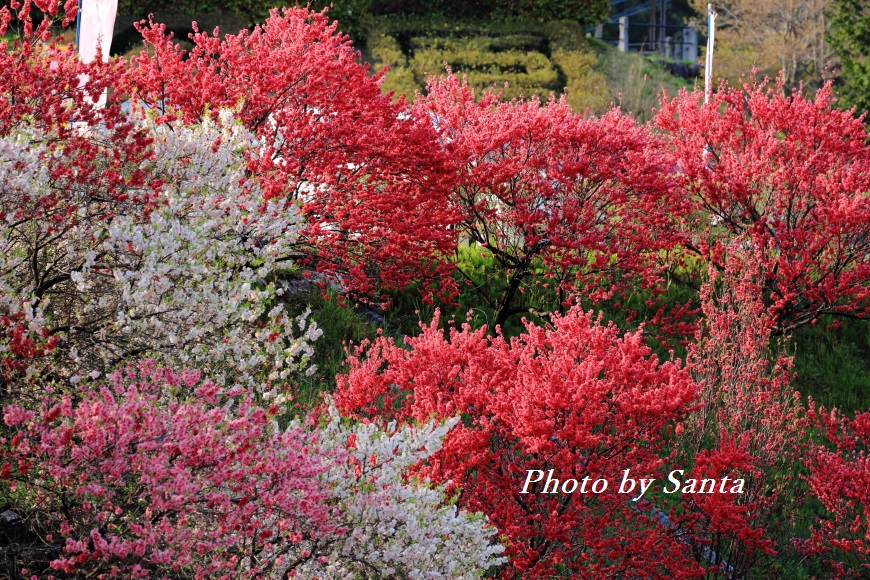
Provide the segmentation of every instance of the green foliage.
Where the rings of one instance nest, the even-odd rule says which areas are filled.
[[[368,42],[368,57],[375,71],[379,71],[384,68],[389,68],[381,86],[382,92],[394,92],[396,96],[405,95],[413,95],[419,87],[396,38],[388,34],[381,28],[369,29],[367,34]]]
[[[599,62],[598,69],[604,76],[610,90],[608,95],[612,101],[640,121],[645,122],[652,118],[652,109],[658,107],[661,94],[663,89],[673,96],[682,88],[691,88],[692,84],[684,79],[671,75],[660,65],[651,63],[638,54],[624,53],[602,42],[590,38],[590,45]]]
[[[452,69],[466,73],[470,85],[480,90],[506,83],[502,96],[507,99],[534,94],[547,98],[550,93],[558,90],[559,75],[548,58],[540,52],[524,52],[516,50],[495,51],[491,50],[482,50],[477,46],[488,44],[486,38],[478,37],[465,42],[452,40],[446,48],[433,47],[417,51],[411,61],[411,67],[415,75],[415,79],[422,84],[430,76],[443,72],[445,61]]]
[[[599,24],[606,21],[610,7],[610,1],[592,0],[503,0],[497,3],[497,10],[499,14],[506,16],[513,16],[526,17],[544,20],[572,20],[589,25]]]
[[[342,370],[345,358],[345,345],[352,343],[357,344],[366,339],[373,339],[378,333],[375,325],[367,321],[349,305],[342,303],[340,297],[333,292],[323,293],[320,288],[312,287],[289,295],[285,303],[288,311],[295,315],[301,314],[307,309],[311,309],[311,318],[324,333],[314,342],[314,356],[312,361],[316,366],[316,371],[309,376],[299,372],[289,380],[296,382],[293,386],[294,398],[304,407],[312,406],[320,401],[320,394],[325,391],[330,393],[335,387],[335,375]]]
[[[607,19],[610,6],[609,0],[484,0],[472,3],[454,2],[447,0],[372,0],[371,9],[376,14],[429,15],[435,14],[449,18],[477,18],[486,17],[496,19],[526,18],[543,21],[560,20],[572,20],[589,26],[603,22]]]
[[[814,326],[801,328],[792,339],[792,351],[795,358],[795,378],[794,387],[804,395],[808,395],[825,407],[837,407],[847,412],[862,411],[870,408],[870,322],[862,320],[847,320],[838,328],[826,327],[833,319],[827,318]]]
[[[870,110],[870,5],[864,0],[832,0],[831,29],[828,39],[833,50],[839,58],[842,78],[844,83],[840,90],[841,103],[845,106],[856,106],[860,112]]]
[[[545,99],[552,93],[564,94],[573,109],[597,115],[604,113],[613,104],[617,104],[643,122],[648,120],[663,88],[671,95],[689,84],[638,55],[622,53],[610,46],[586,37],[584,29],[573,22],[500,21],[484,23],[472,20],[450,20],[440,17],[391,16],[369,19],[365,34],[368,44],[362,52],[372,63],[375,71],[389,66],[383,84],[383,90],[407,95],[412,100],[415,92],[424,90],[427,75],[440,75],[446,63],[455,73],[468,75],[470,85],[477,89],[494,87],[500,90],[508,82],[503,98],[536,95]]]

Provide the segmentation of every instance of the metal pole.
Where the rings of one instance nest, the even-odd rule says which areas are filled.
[[[708,4],[708,37],[705,67],[705,104],[708,103],[712,88],[712,75],[713,57],[715,30],[715,24],[716,14],[713,9],[712,4]]]
[[[78,4],[76,16],[76,28],[74,45],[76,50],[78,50],[79,44],[79,39],[81,23],[81,19],[82,5],[83,0],[78,0]]]
[[[666,17],[667,13],[666,8],[667,4],[667,0],[662,0],[661,7],[661,23],[662,27],[659,35],[661,39],[663,37],[667,37],[667,30],[666,25],[667,27]]]

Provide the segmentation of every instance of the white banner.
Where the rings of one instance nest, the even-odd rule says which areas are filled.
[[[90,63],[96,58],[98,42],[102,52],[102,57],[104,62],[108,61],[114,26],[116,17],[118,0],[82,0],[78,45],[81,62]]]
[[[81,0],[80,17],[78,35],[78,48],[81,61],[86,64],[91,62],[96,58],[98,46],[100,47],[103,63],[108,61],[116,16],[118,0]],[[104,91],[96,105],[103,106],[107,99],[107,95]],[[88,80],[87,75],[80,75],[80,88],[85,86]]]

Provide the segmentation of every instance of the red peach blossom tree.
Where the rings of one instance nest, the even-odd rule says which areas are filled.
[[[148,51],[133,59],[125,90],[133,101],[172,120],[177,116],[192,125],[224,108],[238,109],[237,118],[258,137],[262,149],[250,159],[250,171],[261,181],[269,199],[279,197],[297,202],[308,222],[298,244],[299,260],[323,272],[356,296],[374,298],[387,288],[403,288],[415,281],[448,297],[456,291],[449,275],[451,265],[447,258],[455,247],[455,213],[447,206],[447,193],[453,182],[444,154],[438,150],[431,119],[410,113],[402,101],[394,103],[380,92],[381,74],[371,75],[348,40],[323,13],[313,13],[303,8],[274,10],[262,26],[223,37],[198,31],[190,37],[194,45],[189,53],[180,51],[162,26],[152,22],[140,27]]]
[[[823,442],[813,447],[805,460],[810,471],[809,482],[812,491],[826,509],[824,515],[816,521],[809,539],[796,541],[799,550],[806,555],[822,559],[836,578],[863,578],[870,574],[870,413],[859,413],[851,420],[835,409],[828,410],[811,406],[809,415],[824,437]]]
[[[648,477],[658,471],[667,426],[686,411],[696,396],[696,385],[676,362],[659,362],[638,332],[622,336],[614,326],[605,326],[576,307],[564,316],[555,315],[552,329],[527,325],[526,333],[509,341],[500,335],[486,337],[486,329],[472,330],[468,327],[440,332],[437,319],[416,338],[407,339],[409,351],[383,337],[349,358],[349,374],[340,376],[336,402],[341,410],[405,421],[459,415],[463,418],[422,473],[439,481],[449,481],[458,488],[460,505],[485,513],[506,539],[509,562],[500,577],[545,577],[568,572],[587,576],[626,575],[690,577],[703,574],[703,568],[693,560],[688,547],[642,512],[634,510],[626,496],[613,493],[546,493],[540,484],[521,494],[529,470],[552,470],[557,480],[589,478],[585,486],[602,477],[617,485],[627,467],[635,477]]]
[[[696,341],[689,345],[687,368],[699,386],[700,404],[681,423],[672,468],[687,470],[686,478],[719,477],[742,478],[745,484],[740,494],[682,495],[678,521],[703,556],[726,569],[735,578],[766,569],[766,556],[773,556],[789,546],[779,544],[790,532],[801,503],[801,458],[808,425],[799,396],[792,388],[791,359],[784,354],[784,344],[771,338],[774,324],[762,301],[761,261],[754,252],[732,252],[722,273],[710,266],[709,278],[700,291],[703,315]]]
[[[683,91],[673,99],[665,98],[654,120],[679,160],[673,178],[676,183],[669,205],[671,233],[678,233],[688,251],[723,270],[728,255],[739,245],[753,247],[761,258],[764,302],[780,333],[814,322],[823,314],[864,318],[870,314],[870,153],[863,120],[833,107],[834,98],[830,84],[823,86],[812,99],[799,92],[784,97],[781,77],[774,87],[765,82],[750,82],[739,88],[721,86],[704,105],[702,91]]]
[[[659,257],[672,245],[666,237],[650,235],[648,220],[662,214],[661,201],[667,197],[669,157],[661,142],[650,131],[616,108],[599,118],[584,116],[572,110],[563,99],[541,102],[536,99],[499,102],[497,92],[485,91],[478,100],[467,84],[451,74],[429,82],[425,96],[418,97],[413,108],[431,117],[458,176],[451,199],[462,215],[458,228],[465,242],[481,246],[498,263],[504,275],[504,289],[496,296],[482,295],[495,312],[494,326],[502,326],[509,317],[530,312],[519,296],[531,286],[543,284],[555,288],[559,301],[550,309],[563,311],[580,293],[594,301],[608,297],[638,281],[650,286],[660,280]]]

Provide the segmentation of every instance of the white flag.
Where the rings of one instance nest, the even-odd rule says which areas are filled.
[[[101,50],[103,63],[108,61],[116,16],[118,0],[81,0],[80,18],[78,40],[79,53],[81,61],[86,64],[92,62],[96,57],[98,44]],[[80,75],[80,87],[84,86],[88,81],[87,75]],[[104,93],[98,101],[98,105],[104,105],[108,96]]]
[[[82,0],[81,17],[79,35],[79,53],[82,62],[88,64],[96,58],[98,42],[101,48],[104,63],[108,60],[117,10],[118,0]]]

